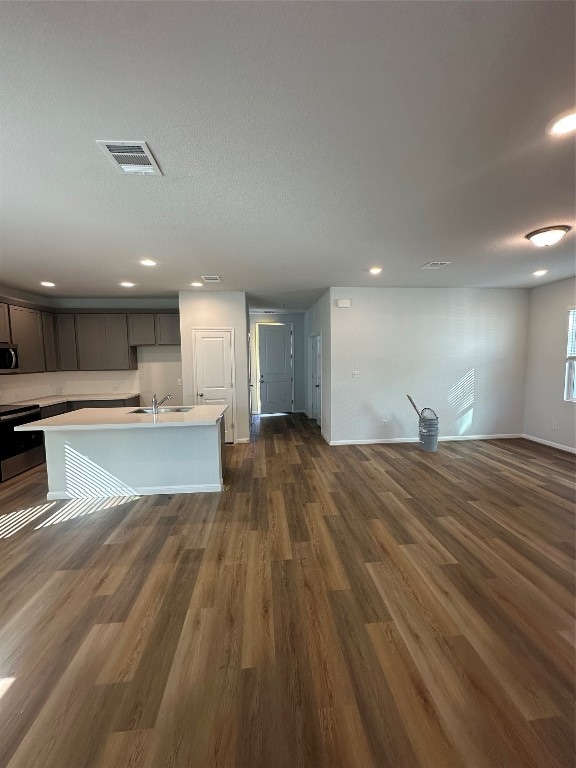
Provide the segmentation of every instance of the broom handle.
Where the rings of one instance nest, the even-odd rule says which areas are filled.
[[[414,409],[420,418],[421,416],[421,415],[414,402],[410,395],[407,395],[408,398]]]

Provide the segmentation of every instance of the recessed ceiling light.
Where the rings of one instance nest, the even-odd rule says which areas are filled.
[[[558,225],[539,229],[529,233],[525,237],[528,239],[537,247],[546,247],[554,244],[563,238],[568,231],[570,231],[571,227],[566,225]]]
[[[576,110],[571,110],[558,116],[551,122],[547,128],[549,134],[558,136],[567,134],[576,130]]]
[[[203,283],[196,281],[194,282],[192,282],[191,285],[193,287],[203,287]]]
[[[545,269],[539,269],[541,270],[534,271],[533,274],[536,277],[541,277],[547,274],[549,270]]]
[[[382,272],[382,267],[375,266],[371,268],[370,267],[369,271],[371,274],[376,275]]]
[[[124,281],[119,284],[123,287],[130,288],[135,286],[134,282]]]
[[[151,259],[143,259],[139,262],[144,266],[149,267],[153,267],[157,265],[157,262]]]
[[[41,285],[45,287],[51,287],[49,288],[55,287],[55,283],[48,281],[43,281],[42,280]]]

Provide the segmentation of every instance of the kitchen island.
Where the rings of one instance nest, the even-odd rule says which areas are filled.
[[[155,414],[128,407],[114,408],[89,408],[63,414],[17,427],[19,431],[44,431],[48,480],[48,499],[90,498],[221,491],[223,487],[223,416],[227,405],[203,405],[190,407],[187,411],[166,408]]]

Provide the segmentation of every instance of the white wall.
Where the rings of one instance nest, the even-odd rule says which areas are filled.
[[[528,291],[523,289],[420,289],[398,288],[331,288],[330,293],[331,340],[331,379],[332,401],[330,405],[331,442],[417,438],[418,420],[405,395],[411,394],[419,408],[432,407],[439,415],[441,436],[461,437],[522,434],[523,430],[524,390],[526,359],[526,332],[528,317]],[[338,298],[351,298],[352,308],[341,309],[334,306]],[[352,370],[359,370],[359,378],[352,378]]]
[[[256,393],[255,371],[257,370],[256,363],[258,352],[257,348],[256,323],[278,323],[293,324],[293,366],[294,388],[294,412],[304,411],[306,407],[305,394],[305,355],[306,345],[304,335],[304,313],[280,313],[276,314],[264,313],[250,313],[250,331],[251,365],[253,389]],[[253,411],[256,412],[257,403],[253,402]]]
[[[56,395],[135,393],[139,393],[139,371],[77,371],[11,375],[0,375],[0,403],[6,404],[15,403],[21,400],[28,400]]]
[[[163,345],[161,346],[142,346],[137,348],[140,391],[141,400],[145,404],[149,404],[154,394],[160,399],[171,393],[172,397],[168,405],[183,405],[182,388],[182,368],[181,351],[179,346]]]
[[[330,289],[305,313],[306,360],[305,372],[306,388],[306,413],[311,414],[311,394],[308,354],[308,340],[311,336],[319,334],[321,336],[322,352],[321,399],[321,432],[324,438],[329,443],[332,439],[332,346],[331,342],[332,334],[330,310]]]
[[[193,328],[234,328],[234,353],[236,374],[235,383],[236,412],[235,423],[235,441],[249,441],[248,384],[248,332],[246,298],[244,292],[199,292],[180,292],[179,299],[182,361],[183,398],[186,403],[195,403],[195,394],[193,388]]]
[[[569,279],[535,288],[530,291],[528,345],[528,355],[524,420],[524,434],[539,440],[574,450],[576,446],[576,403],[564,401],[564,381],[567,343],[568,309],[576,306],[576,279]],[[553,429],[553,424],[558,424],[558,429]]]

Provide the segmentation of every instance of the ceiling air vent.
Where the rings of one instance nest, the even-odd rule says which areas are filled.
[[[97,140],[96,142],[120,172],[128,174],[151,174],[162,175],[162,173],[145,141],[111,141]]]
[[[425,270],[437,270],[442,268],[451,263],[447,261],[431,261],[424,265],[418,269]]]
[[[204,282],[207,283],[220,283],[222,282],[220,277],[216,275],[202,275],[201,277]]]

